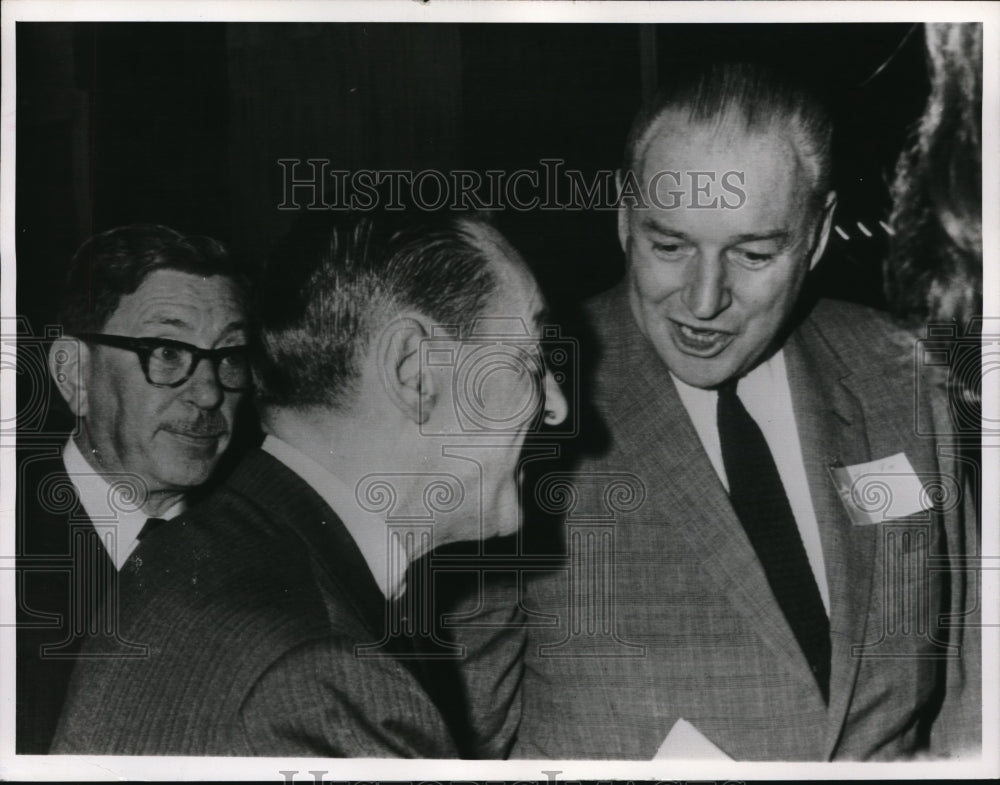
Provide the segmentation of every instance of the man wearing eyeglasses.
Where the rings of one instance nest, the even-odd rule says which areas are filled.
[[[22,578],[18,643],[18,753],[47,753],[75,657],[84,638],[96,634],[114,641],[113,649],[124,656],[137,651],[135,643],[121,638],[117,631],[117,573],[123,569],[144,533],[180,514],[190,493],[207,481],[230,442],[237,408],[250,381],[244,285],[222,246],[211,238],[186,236],[164,226],[136,225],[113,229],[88,239],[72,259],[60,310],[63,337],[52,342],[48,369],[78,424],[59,454],[33,456],[22,461],[18,523]],[[55,614],[58,626],[40,624],[44,614]]]
[[[546,363],[545,301],[526,263],[505,238],[481,216],[376,211],[305,214],[274,251],[264,269],[254,313],[261,349],[253,365],[256,402],[267,437],[259,450],[250,450],[218,489],[175,527],[160,527],[135,552],[142,563],[123,575],[121,634],[149,644],[148,658],[87,659],[74,674],[52,749],[60,754],[231,755],[458,758],[471,737],[493,731],[493,711],[485,721],[463,711],[464,684],[491,684],[494,704],[510,699],[508,672],[478,670],[478,662],[464,663],[475,672],[467,681],[455,671],[464,650],[433,634],[432,622],[453,595],[442,590],[431,549],[515,533],[520,525],[518,480],[528,433],[563,422],[568,406]],[[91,640],[88,654],[106,652],[107,640]],[[476,629],[468,634],[477,639],[496,631]]]

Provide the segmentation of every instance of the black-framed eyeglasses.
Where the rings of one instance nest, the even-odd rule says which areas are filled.
[[[148,384],[160,387],[178,387],[191,378],[201,360],[207,359],[212,363],[216,379],[222,389],[231,392],[245,391],[251,386],[250,349],[247,345],[231,346],[208,350],[180,341],[163,338],[142,338],[94,333],[78,333],[77,336],[86,342],[123,349],[136,353]]]

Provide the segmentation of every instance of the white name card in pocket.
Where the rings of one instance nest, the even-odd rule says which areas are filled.
[[[830,465],[829,471],[846,510],[854,525],[871,525],[909,516],[933,508],[932,500],[903,451],[888,457],[850,466]]]

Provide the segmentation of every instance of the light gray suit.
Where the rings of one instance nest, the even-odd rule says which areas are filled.
[[[913,353],[903,350],[890,325],[873,311],[844,303],[820,302],[785,341],[785,358],[811,497],[819,523],[831,604],[832,672],[828,707],[659,356],[634,324],[622,286],[593,301],[588,315],[598,343],[589,395],[608,436],[605,444],[582,459],[568,476],[573,495],[558,497],[568,511],[563,539],[579,546],[566,567],[529,582],[525,605],[530,612],[554,614],[559,626],[531,626],[524,664],[523,712],[513,757],[650,759],[679,717],[687,720],[735,759],[804,760],[897,758],[935,743],[941,702],[947,706],[953,736],[978,745],[978,698],[966,689],[978,666],[978,651],[963,643],[963,629],[943,624],[942,614],[958,614],[974,606],[961,571],[939,570],[934,557],[973,552],[953,483],[943,480],[946,497],[936,510],[866,526],[853,525],[828,472],[830,464],[852,465],[904,452],[923,484],[938,487],[940,472],[933,439],[915,435],[914,405],[927,405],[914,390]],[[544,478],[538,492],[544,507],[548,490]]]

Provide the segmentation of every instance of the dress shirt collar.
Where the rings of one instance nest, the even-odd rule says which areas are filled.
[[[829,593],[819,525],[809,487],[783,350],[779,350],[765,362],[760,364],[739,380],[737,395],[749,414],[757,424],[768,445],[784,487],[826,610],[830,610]],[[671,374],[676,389],[716,473],[728,492],[729,486],[725,470],[717,424],[717,392],[689,386]]]
[[[361,508],[352,489],[338,477],[313,459],[278,437],[268,435],[260,448],[280,461],[308,484],[339,517],[361,553],[378,586],[386,598],[394,599],[402,595],[406,585],[405,578],[409,560],[402,546],[398,543],[390,550],[387,527],[384,519]]]
[[[70,438],[63,449],[63,461],[67,474],[75,489],[95,531],[117,570],[121,569],[138,544],[138,536],[149,516],[141,507],[137,508],[127,502],[129,494],[117,492],[108,481],[87,462],[74,440]],[[169,519],[181,513],[185,507],[182,500],[158,517]]]
[[[788,399],[788,414],[791,415],[790,400],[783,350],[779,350],[765,362],[761,363],[738,381],[737,393],[744,406],[754,419],[766,430],[765,423],[775,416],[776,404]],[[728,481],[723,462],[716,420],[718,393],[713,389],[702,389],[687,384],[671,373],[671,379],[719,478],[728,492]],[[793,419],[790,424],[793,429],[795,425]]]

